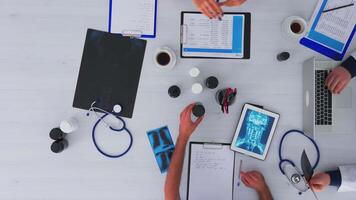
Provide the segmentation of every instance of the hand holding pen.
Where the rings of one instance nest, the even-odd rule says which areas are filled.
[[[205,15],[211,19],[217,19],[221,20],[221,19],[223,16],[223,12],[221,7],[224,6],[231,7],[235,6],[239,6],[245,2],[247,0],[227,0],[223,2],[218,2],[214,0],[193,0],[194,5],[195,4],[199,11],[200,11]]]

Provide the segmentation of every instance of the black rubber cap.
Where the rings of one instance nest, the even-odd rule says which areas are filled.
[[[280,61],[284,61],[289,59],[290,57],[290,53],[288,52],[282,52],[277,55],[277,60]]]
[[[196,104],[193,108],[192,112],[195,117],[200,117],[204,115],[205,114],[205,110],[204,106],[200,104]]]
[[[213,76],[211,76],[207,78],[206,81],[206,86],[211,89],[215,89],[218,85],[219,83],[217,78]]]
[[[67,149],[68,143],[66,140],[62,139],[63,140],[58,140],[53,142],[51,146],[51,151],[55,153],[58,153],[62,152],[66,147]]]
[[[61,128],[53,128],[50,132],[49,137],[50,135],[50,138],[54,140],[58,140],[63,139],[66,135],[67,134],[63,132],[59,129]]]
[[[171,86],[168,90],[168,93],[170,97],[174,98],[178,98],[176,97],[180,96],[181,91],[179,87],[175,85]]]

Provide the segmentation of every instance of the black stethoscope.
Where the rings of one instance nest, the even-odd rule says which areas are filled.
[[[91,105],[91,106],[88,113],[87,112],[87,116],[89,116],[90,112],[93,111],[97,117],[98,119],[94,125],[92,131],[92,139],[95,146],[98,151],[103,155],[110,158],[118,158],[123,156],[128,153],[132,146],[133,140],[133,138],[131,132],[127,129],[125,121],[119,116],[118,115],[121,111],[122,109],[120,105],[115,105],[112,112],[109,112],[103,109],[99,108],[95,106],[96,101],[94,101]],[[119,132],[127,132],[130,138],[129,145],[122,153],[116,154],[111,154],[107,153],[100,148],[96,140],[96,129],[100,122],[102,122],[108,126],[112,131]],[[115,128],[105,121],[105,118],[110,115],[114,117],[119,120],[122,124],[122,128]],[[101,116],[95,111],[99,111],[105,113],[103,114],[105,115]]]
[[[316,168],[319,162],[320,158],[320,151],[318,146],[314,140],[308,136],[303,132],[298,130],[290,130],[285,133],[282,138],[279,145],[279,157],[280,161],[279,164],[279,168],[282,174],[285,175],[289,182],[298,190],[299,190],[299,194],[308,190],[309,188],[308,183],[305,181],[303,173],[298,169],[293,161],[289,159],[284,159],[282,155],[282,151],[283,143],[285,139],[289,134],[296,133],[300,134],[304,136],[310,140],[314,146],[317,154],[317,158],[315,164],[312,166],[313,170]]]

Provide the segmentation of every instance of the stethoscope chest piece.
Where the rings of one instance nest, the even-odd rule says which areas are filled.
[[[291,181],[293,184],[297,184],[301,181],[301,177],[300,174],[293,174],[291,177]]]

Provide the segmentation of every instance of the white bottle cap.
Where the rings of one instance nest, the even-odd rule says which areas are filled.
[[[122,106],[118,104],[114,105],[113,109],[114,113],[120,113],[122,110]]]
[[[189,72],[190,76],[194,78],[199,76],[200,72],[201,71],[197,68],[196,67],[192,68]]]
[[[203,89],[203,86],[199,83],[195,83],[193,84],[191,90],[192,88],[192,93],[194,94],[198,94],[202,93]]]
[[[78,129],[78,120],[76,118],[72,117],[67,120],[63,120],[60,124],[60,128],[62,132],[67,133],[71,133]]]

